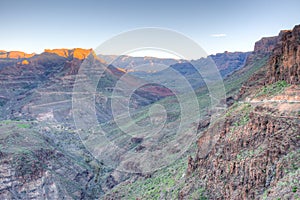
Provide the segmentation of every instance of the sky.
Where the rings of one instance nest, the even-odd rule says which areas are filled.
[[[280,30],[293,28],[296,24],[300,24],[300,0],[220,0],[164,0],[153,0],[149,1],[139,0],[90,0],[82,1],[74,0],[70,1],[56,0],[0,0],[0,15],[1,19],[0,40],[0,49],[8,51],[15,50],[39,53],[45,49],[62,48],[95,48],[105,41],[118,34],[134,29],[146,27],[157,27],[170,29],[183,34],[195,41],[209,54],[220,53],[226,51],[251,51],[254,47],[254,43],[264,36],[273,36],[278,34]]]

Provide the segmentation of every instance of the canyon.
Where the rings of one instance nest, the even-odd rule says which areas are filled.
[[[263,38],[255,44],[253,52],[224,52],[191,62],[186,60],[130,57],[126,56],[96,55],[92,49],[46,49],[42,54],[29,54],[13,51],[0,51],[0,199],[7,199],[300,199],[300,193],[300,136],[300,24],[289,30],[281,31],[278,36]],[[137,89],[132,95],[129,106],[134,123],[141,125],[149,124],[148,109],[157,102],[165,106],[168,113],[166,121],[173,124],[181,116],[175,108],[180,107],[175,95],[169,88],[153,84],[140,87],[141,79],[151,80],[164,78],[168,74],[152,71],[151,66],[161,64],[180,73],[188,80],[197,95],[203,116],[196,116],[199,122],[196,132],[197,138],[178,159],[164,168],[148,173],[132,173],[121,171],[117,168],[107,166],[103,160],[96,159],[83,143],[80,136],[93,131],[77,129],[73,119],[75,110],[71,103],[75,84],[87,82],[89,77],[82,74],[78,82],[79,68],[87,62],[93,64],[96,76],[101,72],[102,78],[96,85],[94,98],[97,121],[113,143],[123,147],[125,151],[138,153],[148,150],[147,137],[118,137],[122,132],[113,119],[111,103],[116,98],[112,94],[117,82],[123,77],[126,84]],[[211,117],[216,110],[209,108],[209,93],[200,76],[194,71],[192,63],[205,63],[208,59],[212,60],[218,69],[223,80],[227,98],[218,103],[228,106],[217,119],[211,121]],[[117,165],[122,163],[122,155],[114,155],[114,161]],[[144,65],[150,69],[142,72],[134,69],[140,65]],[[151,149],[159,149],[162,141]],[[167,82],[167,86],[174,86],[172,82]],[[189,101],[188,95],[181,93],[187,97],[183,101]],[[122,128],[133,126],[126,123]],[[162,142],[169,142],[167,136]]]

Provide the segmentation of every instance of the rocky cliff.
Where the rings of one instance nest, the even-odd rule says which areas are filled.
[[[210,199],[295,199],[299,198],[300,160],[300,136],[300,113],[299,61],[300,36],[299,32],[300,26],[296,26],[292,31],[282,31],[278,37],[264,38],[255,44],[255,51],[248,59],[246,65],[255,65],[263,55],[269,57],[264,66],[250,77],[245,83],[241,89],[239,97],[223,116],[209,127],[197,141],[198,151],[195,159],[189,158],[188,163],[187,178],[186,183],[179,194],[179,199],[185,199],[199,188],[204,188],[204,195]],[[208,148],[212,151],[205,153]]]
[[[279,34],[280,39],[276,47],[273,51],[273,53],[269,61],[268,66],[268,70],[266,83],[273,83],[280,80],[284,80],[289,83],[294,84],[299,84],[300,82],[300,29],[300,25],[295,26],[293,30],[283,31]]]
[[[298,63],[297,59],[290,59],[281,55],[291,56],[290,49],[299,49],[297,35],[294,30],[281,32],[281,41],[275,37],[270,39],[264,38],[255,45],[255,51],[248,56],[245,67],[225,79],[224,83],[229,92],[233,91],[253,73],[258,70],[243,86],[235,102],[219,119],[211,123],[207,113],[205,120],[200,122],[198,130],[199,138],[196,143],[196,147],[191,147],[185,155],[196,150],[196,155],[189,158],[187,163],[185,157],[178,160],[171,165],[152,174],[126,174],[106,168],[102,163],[94,159],[81,143],[76,133],[80,131],[73,129],[69,122],[72,121],[72,90],[77,73],[83,59],[92,53],[91,50],[76,49],[70,50],[65,49],[45,50],[43,54],[20,60],[6,57],[0,60],[0,113],[2,118],[11,120],[0,121],[0,198],[5,199],[94,199],[101,198],[106,194],[107,199],[121,199],[129,197],[136,199],[206,199],[272,199],[276,198],[287,199],[299,198],[300,133],[300,104],[300,89],[291,66]],[[99,84],[97,90],[101,95],[95,95],[95,107],[100,122],[104,121],[112,136],[118,131],[109,120],[111,116],[109,108],[111,90],[118,79],[122,76],[123,72],[98,60],[107,70]],[[148,105],[171,93],[159,87],[150,85],[138,91],[134,96],[135,107],[141,102],[141,106]],[[229,63],[244,65],[246,55],[226,53],[216,55],[216,59],[226,58],[224,69],[228,69]],[[272,66],[274,56],[281,62],[278,78],[273,79]],[[137,144],[135,140],[127,145],[129,150]],[[129,77],[128,82],[134,85],[137,79]],[[173,106],[174,101],[165,100],[166,104]],[[199,93],[199,100],[208,95]]]
[[[298,168],[300,163],[299,156],[300,140],[299,135],[300,129],[299,125],[300,121],[297,113],[287,114],[289,109],[293,109],[293,106],[285,105],[287,110],[281,110],[280,112],[276,106],[264,104],[258,105],[254,103],[237,104],[228,111],[223,121],[215,124],[198,140],[198,152],[195,160],[189,160],[189,166],[188,170],[194,183],[201,181],[202,183],[201,187],[206,188],[207,196],[212,199],[258,199],[264,196],[269,197],[280,197],[284,199],[295,198],[299,192],[292,192],[293,188],[299,188],[299,182],[295,181],[300,179],[300,173]],[[218,137],[215,145],[208,155],[203,155],[203,151],[211,141],[213,136]],[[191,192],[191,186],[189,185],[181,191],[180,198],[185,199]],[[285,191],[275,189],[278,187]],[[191,176],[194,174],[197,178]]]
[[[8,52],[1,50],[0,51],[0,59],[14,59],[29,58],[33,57],[35,55],[34,53],[30,54],[24,53],[25,52],[16,51],[12,51]]]
[[[254,52],[261,53],[267,53],[272,52],[278,42],[279,37],[277,36],[273,36],[275,37],[265,37],[255,43]]]
[[[2,121],[0,124],[1,131],[0,142],[1,147],[0,154],[0,198],[3,199],[97,199],[103,191],[100,182],[99,175],[104,172],[100,170],[101,166],[82,145],[79,138],[74,134],[63,131],[55,125],[41,126],[31,122]],[[72,142],[72,145],[68,145],[66,141]]]
[[[92,53],[93,55],[94,53],[92,49],[91,49],[73,48],[75,49],[45,49],[44,52],[47,53],[55,54],[61,57],[68,58],[76,58],[80,60],[86,59],[88,55]]]
[[[93,54],[94,53],[92,49],[85,49],[79,48],[75,48],[73,49],[45,49],[44,52],[45,53],[55,54],[61,57],[66,58],[73,59],[71,58],[76,58],[80,60],[86,59],[88,55],[92,53]],[[38,54],[33,53],[31,54],[26,53],[19,51],[9,51],[9,52],[2,50],[0,50],[0,59],[15,59],[30,58]]]

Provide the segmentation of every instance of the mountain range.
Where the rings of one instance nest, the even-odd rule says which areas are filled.
[[[0,195],[1,199],[276,199],[298,199],[300,195],[300,154],[300,85],[300,24],[291,30],[281,31],[278,36],[263,38],[255,43],[254,52],[225,52],[191,61],[185,60],[106,55],[96,55],[92,49],[46,49],[42,54],[30,54],[14,51],[0,51]],[[195,92],[201,115],[197,116],[189,116],[192,122],[197,121],[197,125],[192,143],[175,161],[155,171],[133,173],[119,169],[121,167],[139,169],[135,166],[131,166],[124,157],[131,153],[140,154],[146,151],[154,151],[169,143],[177,130],[180,117],[180,103],[191,101],[189,91]],[[194,66],[199,66],[199,71],[211,59],[219,71],[222,78],[226,95],[218,104],[227,106],[216,119],[211,120],[217,108],[210,108],[211,101],[207,86]],[[125,137],[122,133],[125,128],[129,130],[136,124],[147,127],[151,120],[160,121],[162,116],[155,116],[151,119],[148,115],[151,106],[157,103],[164,106],[167,113],[166,119],[167,137],[159,138],[149,146],[151,135],[138,132]],[[94,111],[98,125],[95,129],[81,130],[74,121],[74,113],[80,113],[76,116],[83,119],[85,115],[74,109],[74,95],[83,91],[93,91],[91,98],[87,95],[80,103]],[[104,148],[103,160],[98,159],[85,143],[94,141],[81,137],[90,134],[95,137],[102,129],[111,142],[123,150],[120,154],[112,149]],[[123,122],[122,127],[114,120],[112,102],[117,102],[117,111],[122,110],[124,105],[128,106],[132,120]],[[176,71],[188,81],[192,90],[173,91],[168,88],[178,88],[178,82],[170,77],[168,70]],[[92,75],[87,75],[81,69],[87,63],[92,63]],[[135,88],[128,101],[121,99],[122,95],[126,96],[126,88]],[[87,83],[99,75],[100,79],[94,83],[95,88],[86,88]],[[167,157],[175,156],[177,150],[175,146],[168,153]],[[186,134],[182,141],[191,136],[191,130],[185,130]],[[156,71],[155,66],[163,66],[164,70]],[[123,90],[117,87],[120,80],[124,86]],[[93,106],[84,102],[94,102]],[[79,86],[79,91],[73,90]]]

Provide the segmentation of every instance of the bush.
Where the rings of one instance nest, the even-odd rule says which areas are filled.
[[[281,92],[287,87],[290,85],[285,81],[279,81],[273,84],[269,85],[268,85],[262,88],[255,97],[264,96],[271,96],[277,94]]]

